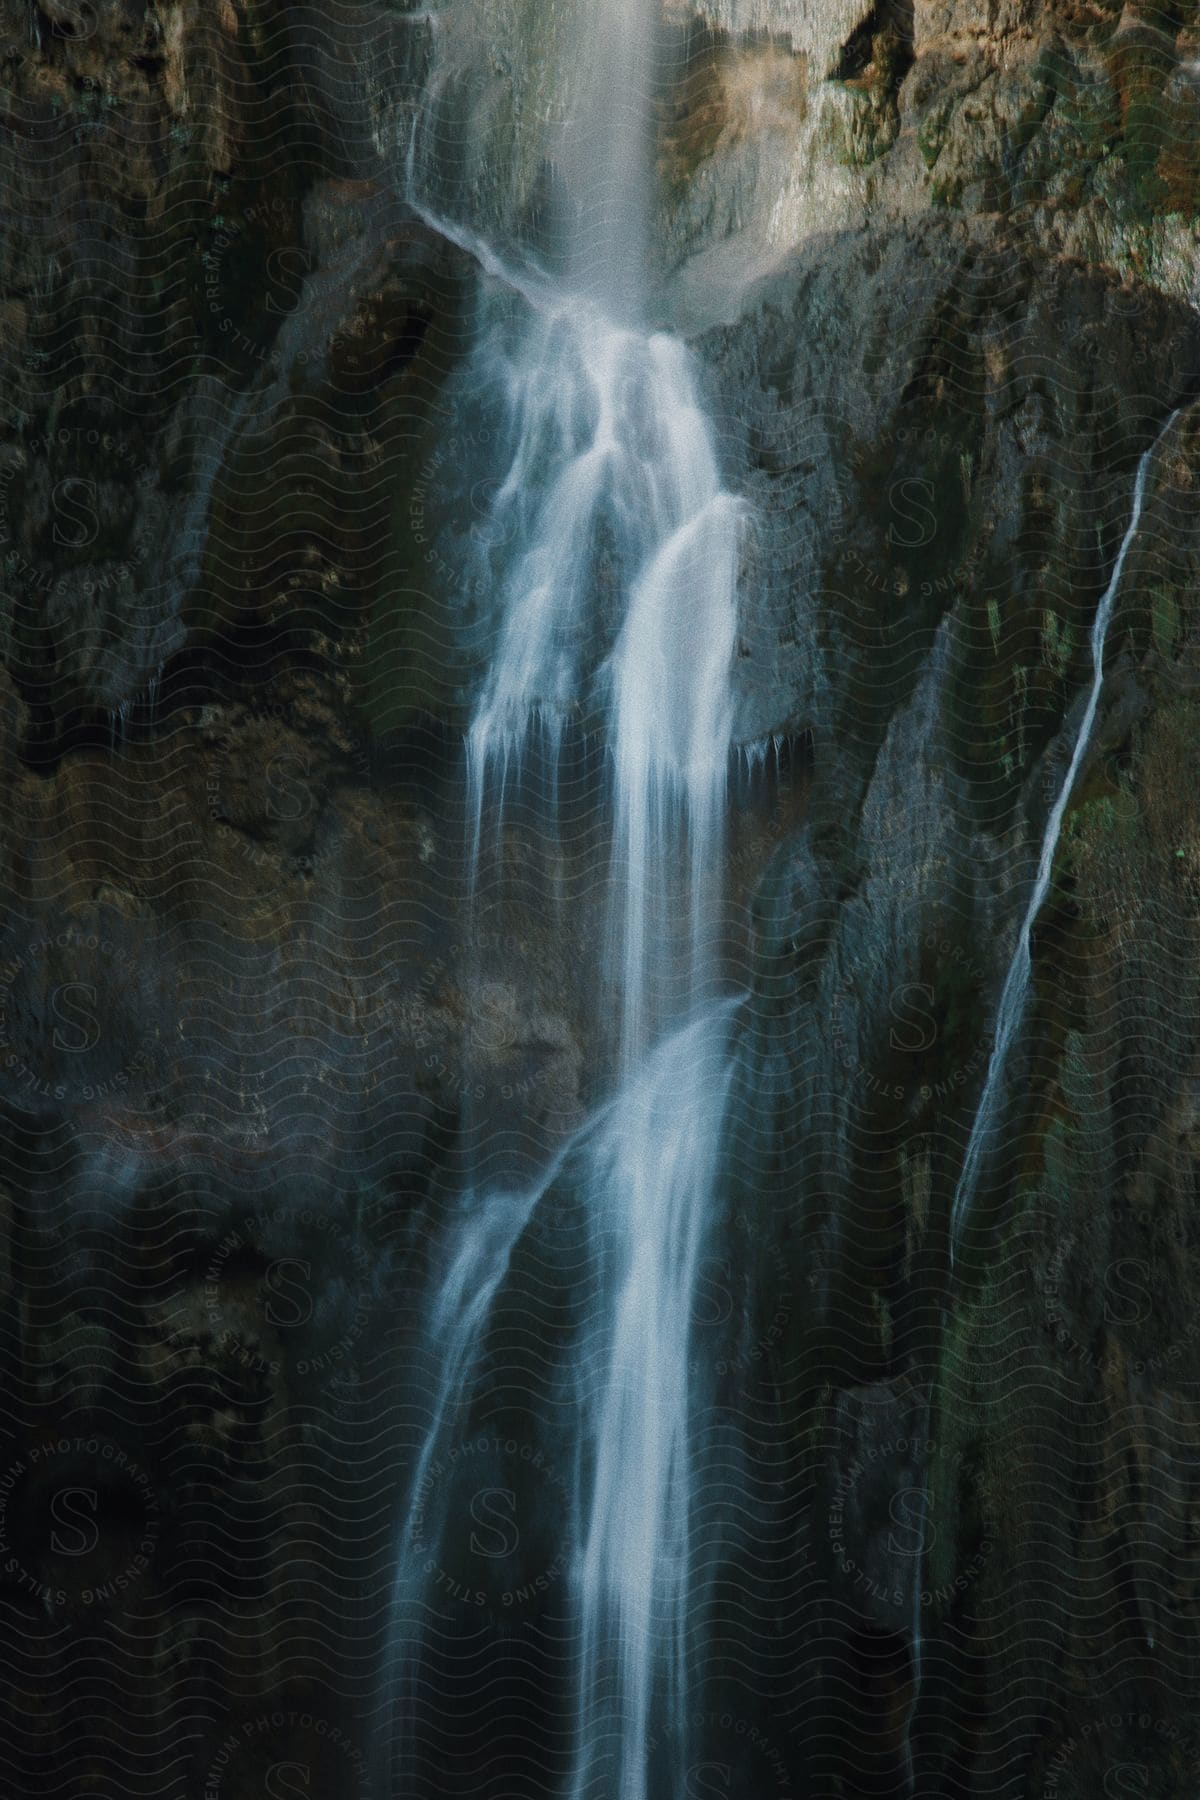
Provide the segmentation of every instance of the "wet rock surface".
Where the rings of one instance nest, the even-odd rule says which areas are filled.
[[[982,1196],[986,1251],[949,1287],[947,1210],[986,1064],[992,1013],[1088,674],[1088,628],[1126,522],[1136,459],[1196,382],[1195,20],[1192,7],[732,4],[672,10],[681,74],[662,91],[659,309],[696,347],[730,487],[748,498],[738,738],[784,745],[803,778],[762,777],[731,839],[739,970],[752,992],[730,1189],[748,1241],[726,1379],[781,1462],[750,1543],[729,1556],[748,1592],[763,1543],[784,1616],[815,1604],[823,1628],[757,1651],[755,1730],[785,1733],[795,1792],[901,1794],[915,1764],[929,1794],[1096,1794],[1116,1769],[1163,1797],[1194,1791],[1198,1099],[1197,423],[1188,410],[1162,459],[1116,615],[1094,749],[1080,777],[1034,944],[1034,997],[1009,1093],[1007,1150]],[[0,1258],[5,1297],[0,1597],[9,1620],[4,1705],[15,1793],[58,1779],[92,1795],[259,1794],[272,1767],[310,1766],[313,1793],[368,1792],[363,1750],[388,1576],[392,1464],[412,1438],[399,1383],[436,1220],[483,1142],[538,1164],[578,1122],[588,1098],[580,987],[598,927],[577,867],[578,953],[552,928],[534,844],[512,831],[525,896],[467,923],[456,761],[487,596],[465,582],[461,555],[496,474],[485,412],[463,378],[476,266],[404,204],[403,153],[430,42],[414,8],[13,4],[1,9],[3,294],[0,1075],[5,1133]],[[488,105],[501,117],[512,87],[501,6]],[[517,80],[510,133],[545,94]]]

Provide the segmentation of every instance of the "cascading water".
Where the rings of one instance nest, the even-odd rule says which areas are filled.
[[[1089,746],[1103,682],[1103,659],[1107,632],[1128,553],[1139,528],[1149,471],[1156,451],[1179,415],[1176,409],[1139,460],[1129,521],[1107,586],[1097,608],[1090,636],[1093,675],[1088,699],[1065,778],[1047,820],[1035,880],[998,1004],[994,1041],[980,1101],[976,1111],[949,1217],[951,1267],[962,1243],[982,1163],[1003,1097],[1006,1062],[1023,1017],[1031,975],[1031,934],[1050,884],[1063,819],[1077,776]]]
[[[488,1205],[474,1210],[465,1228],[457,1232],[445,1272],[438,1286],[426,1321],[425,1340],[432,1372],[433,1395],[426,1435],[410,1480],[395,1563],[391,1639],[388,1646],[385,1674],[388,1711],[399,1705],[401,1689],[421,1660],[421,1605],[429,1531],[426,1526],[431,1468],[456,1415],[489,1309],[509,1267],[513,1248],[540,1194],[541,1188],[520,1195],[490,1195]],[[401,1746],[399,1779],[407,1776]],[[389,1743],[386,1760],[391,1774],[393,1746]]]
[[[714,1187],[731,1072],[728,1006],[717,1006],[665,1038],[622,1088],[594,1142],[585,1197],[607,1313],[597,1373],[582,1368],[581,1419],[593,1465],[591,1491],[581,1511],[576,1582],[580,1638],[575,1761],[569,1800],[591,1795],[646,1800],[651,1727],[657,1717],[675,1754],[667,1759],[668,1794],[674,1795],[684,1752],[692,1508],[690,1330],[696,1275]]]
[[[605,953],[594,987],[615,1020],[615,1066],[595,1082],[613,1093],[530,1195],[471,1194],[430,1309],[425,1343],[442,1372],[426,1438],[412,1476],[398,1556],[389,1680],[398,1692],[405,1664],[421,1654],[407,1618],[419,1606],[423,1564],[411,1543],[432,1458],[474,1379],[490,1316],[524,1229],[536,1230],[553,1191],[566,1181],[585,1218],[584,1241],[597,1308],[570,1354],[577,1479],[561,1532],[572,1573],[572,1683],[568,1800],[646,1800],[653,1765],[654,1794],[683,1794],[691,1557],[691,1316],[698,1261],[711,1223],[731,1069],[732,1004],[722,992],[717,945],[741,507],[723,488],[687,349],[674,337],[641,326],[657,0],[579,0],[565,38],[582,94],[551,147],[559,173],[560,275],[510,283],[529,309],[513,352],[497,330],[481,343],[479,367],[508,393],[513,451],[482,536],[499,593],[494,653],[467,736],[471,892],[476,893],[511,799],[531,797],[553,829],[559,762],[571,718],[584,715],[603,737],[608,777],[604,803],[611,846]],[[608,599],[600,603],[600,545],[604,546]]]
[[[620,846],[630,865],[622,884],[636,915],[650,892],[648,855],[669,869],[681,825],[690,818],[698,848],[711,863],[732,725],[728,680],[733,644],[739,503],[721,490],[710,434],[697,401],[687,351],[674,338],[614,325],[592,305],[569,299],[533,319],[510,377],[517,449],[493,503],[491,532],[510,549],[496,653],[468,734],[468,772],[475,858],[480,855],[485,821],[498,834],[507,796],[530,776],[527,759],[552,783],[568,721],[592,687],[596,708],[608,718],[621,810]],[[580,658],[596,627],[590,616],[597,537],[602,527],[616,547],[627,597],[624,626],[607,665],[588,677]],[[627,915],[626,955],[642,938],[641,918]],[[651,849],[645,836],[648,823],[660,823],[672,839]],[[626,979],[627,1002],[642,978]],[[642,814],[643,803],[657,809],[654,821]]]
[[[1156,453],[1178,416],[1178,409],[1172,413],[1140,459],[1136,473],[1129,519],[1106,587],[1099,602],[1090,633],[1092,681],[1066,773],[1047,820],[1035,878],[1000,995],[993,1048],[951,1206],[949,1242],[951,1272],[960,1253],[985,1156],[1002,1107],[1007,1060],[1022,1023],[1032,973],[1031,942],[1033,928],[1049,887],[1062,825],[1078,773],[1088,752],[1103,684],[1103,660],[1107,634],[1125,565],[1140,525],[1148,476]],[[918,1564],[914,1584],[910,1639],[912,1694],[906,1727],[909,1791],[915,1791],[916,1774],[913,1752],[913,1734],[921,1703],[924,1660],[921,1597],[924,1574],[923,1558]],[[934,1420],[935,1395],[932,1389],[925,1396],[923,1439],[928,1443],[938,1435]],[[923,1522],[926,1491],[919,1488]],[[943,1307],[942,1320],[944,1329],[948,1310]]]

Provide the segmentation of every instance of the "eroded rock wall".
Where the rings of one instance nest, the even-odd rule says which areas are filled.
[[[660,109],[660,315],[693,337],[732,485],[749,498],[738,734],[812,758],[811,784],[755,802],[730,851],[740,898],[758,897],[732,1197],[745,1254],[724,1379],[780,1457],[762,1492],[771,1596],[821,1604],[822,1630],[763,1653],[758,1695],[813,1793],[896,1793],[911,1734],[931,1792],[1092,1794],[1123,1763],[1164,1796],[1192,1792],[1194,1654],[1197,759],[1195,425],[1187,410],[1161,459],[1115,617],[1094,752],[1081,774],[1034,947],[1034,998],[1013,1081],[1008,1158],[984,1197],[986,1253],[949,1289],[945,1220],[986,1057],[990,1015],[1088,674],[1087,631],[1127,519],[1136,459],[1196,381],[1195,9],[1191,7],[761,4],[675,8]],[[461,383],[477,270],[405,206],[405,156],[432,52],[419,8],[10,4],[4,9],[3,401],[3,967],[5,1390],[1,1581],[19,1661],[4,1676],[17,1793],[63,1778],[94,1794],[258,1793],[273,1760],[312,1764],[315,1792],[358,1793],[388,1572],[389,1470],[414,1437],[401,1382],[433,1220],[481,1141],[540,1156],[578,1122],[587,1094],[577,956],[550,927],[527,841],[528,896],[469,933],[462,913],[456,746],[477,665],[457,641],[478,602],[452,557],[492,476],[486,421]],[[462,185],[477,143],[438,197],[534,218],[548,178],[526,121],[553,102],[502,7],[483,110],[512,153],[489,190]],[[103,1491],[96,1541],[56,1533],[55,1496]],[[903,1560],[893,1502],[921,1491],[926,1561]],[[924,1635],[921,1707],[911,1733],[913,1617]]]

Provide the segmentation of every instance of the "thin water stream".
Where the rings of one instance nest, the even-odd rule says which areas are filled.
[[[1007,1062],[1024,1016],[1032,973],[1031,940],[1033,929],[1048,891],[1064,819],[1075,782],[1090,745],[1103,683],[1103,662],[1106,638],[1126,562],[1139,530],[1148,476],[1156,454],[1179,414],[1173,412],[1138,462],[1129,520],[1105,590],[1097,606],[1090,635],[1092,681],[1069,764],[1045,826],[1036,874],[998,1004],[993,1044],[980,1101],[975,1114],[951,1208],[950,1223],[950,1257],[952,1269],[970,1221],[971,1207],[1002,1106]]]

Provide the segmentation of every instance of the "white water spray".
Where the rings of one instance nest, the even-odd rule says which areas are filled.
[[[691,1498],[691,1310],[698,1260],[713,1214],[732,1060],[730,1002],[721,992],[717,937],[732,699],[741,503],[723,489],[688,350],[673,336],[641,326],[650,167],[650,103],[659,8],[655,0],[580,0],[568,41],[581,94],[552,148],[562,182],[562,282],[511,270],[488,248],[483,265],[530,306],[514,352],[495,331],[480,346],[480,373],[507,394],[512,453],[482,535],[498,593],[495,652],[467,736],[472,892],[513,797],[530,791],[553,827],[558,764],[572,720],[586,717],[606,742],[612,851],[603,968],[615,1016],[614,1094],[569,1147],[572,1189],[584,1207],[602,1317],[577,1354],[579,1495],[565,1526],[572,1562],[576,1673],[569,1800],[648,1800],[652,1746],[672,1797],[683,1792]],[[509,1201],[497,1233],[488,1196],[479,1195],[428,1326],[445,1378],[412,1487],[415,1495],[444,1427],[449,1395],[463,1391],[516,1242],[547,1188],[542,1184],[523,1216]],[[396,1598],[408,1601],[415,1577],[401,1554]]]
[[[662,1699],[661,1719],[678,1744],[683,1741],[688,1677],[686,1646],[692,1506],[689,1425],[693,1408],[689,1367],[691,1306],[718,1162],[730,1079],[731,1003],[709,1008],[663,1041],[616,1098],[595,1137],[590,1160],[588,1199],[595,1257],[599,1258],[609,1314],[601,1378],[595,1391],[583,1395],[583,1417],[595,1464],[577,1575],[582,1635],[576,1757],[570,1800],[596,1793],[641,1800],[647,1795],[647,1756],[655,1699]]]
[[[628,904],[613,926],[622,943],[628,1052],[644,1047],[653,1024],[641,1015],[647,959],[669,935],[646,919],[647,908],[668,899],[655,874],[671,869],[687,827],[694,849],[691,891],[697,906],[719,857],[718,831],[732,732],[729,676],[733,656],[740,503],[724,492],[686,349],[675,338],[612,324],[593,305],[569,300],[533,319],[509,379],[517,445],[483,537],[517,548],[503,583],[498,647],[468,735],[468,771],[474,862],[482,854],[484,832],[500,833],[507,798],[539,769],[554,771],[570,719],[586,705],[604,715],[616,769],[618,878]],[[606,664],[590,672],[583,663],[599,622],[591,614],[601,532],[621,573],[623,624]]]
[[[438,1371],[425,1439],[410,1478],[401,1517],[392,1584],[389,1639],[383,1677],[387,1711],[402,1707],[402,1692],[413,1684],[422,1659],[423,1620],[429,1546],[436,1538],[436,1527],[427,1517],[431,1469],[443,1449],[455,1419],[468,1396],[473,1364],[495,1297],[509,1269],[514,1247],[550,1177],[524,1194],[467,1195],[469,1215],[456,1234],[446,1270],[433,1295],[425,1335],[428,1365]],[[409,1778],[408,1746],[402,1734],[395,1741],[388,1731],[382,1759],[384,1782],[399,1781],[401,1793]]]

